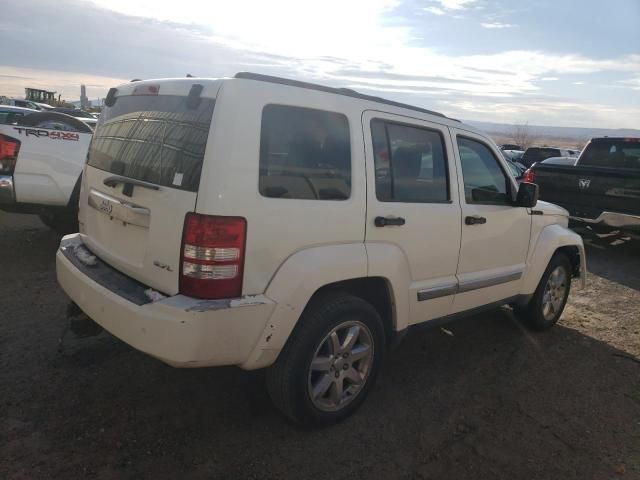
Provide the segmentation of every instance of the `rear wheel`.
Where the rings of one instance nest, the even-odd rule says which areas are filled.
[[[556,253],[552,258],[542,277],[533,297],[527,306],[516,311],[529,327],[535,330],[547,330],[557,323],[566,305],[570,290],[571,276],[572,269],[571,264],[567,256],[561,253]]]
[[[297,327],[276,362],[267,372],[267,384],[270,395],[276,407],[292,420],[301,424],[325,425],[337,422],[352,414],[364,401],[376,379],[384,348],[384,333],[381,319],[374,307],[360,298],[346,294],[333,294],[316,299],[304,312]]]

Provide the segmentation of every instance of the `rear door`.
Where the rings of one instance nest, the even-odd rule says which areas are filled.
[[[198,83],[201,87],[188,80],[169,81],[136,83],[119,88],[114,106],[104,108],[90,148],[80,203],[80,229],[84,241],[91,251],[118,270],[143,283],[166,294],[178,293],[179,261],[183,225],[186,213],[195,209],[201,169],[204,160],[219,82]]]
[[[460,243],[461,217],[452,147],[448,127],[440,124],[370,110],[362,115],[367,163],[367,200],[366,243],[388,243],[398,246],[406,256],[410,272],[409,294],[410,324],[444,316],[449,313],[457,286],[456,273]]]

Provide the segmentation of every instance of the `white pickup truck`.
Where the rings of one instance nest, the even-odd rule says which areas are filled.
[[[38,214],[44,223],[55,230],[61,232],[77,231],[77,208],[81,174],[91,139],[91,130],[80,122],[68,119],[66,115],[47,113],[33,114],[34,120],[13,124],[0,124],[0,209],[11,212]]]

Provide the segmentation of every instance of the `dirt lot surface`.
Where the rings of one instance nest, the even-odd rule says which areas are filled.
[[[0,213],[0,479],[92,478],[103,479],[175,478],[410,479],[640,479],[640,241],[592,237],[588,242],[590,277],[587,291],[573,293],[561,324],[547,333],[528,333],[513,317],[508,308],[448,325],[451,337],[438,328],[411,335],[387,359],[377,385],[360,412],[342,424],[323,430],[304,430],[287,423],[272,407],[265,392],[263,372],[245,372],[234,369],[175,370],[138,352],[106,333],[86,340],[69,338],[61,355],[57,340],[65,324],[66,297],[56,284],[54,256],[59,239],[34,218]]]

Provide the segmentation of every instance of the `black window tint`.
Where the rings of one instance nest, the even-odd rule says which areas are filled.
[[[589,166],[636,169],[640,169],[640,140],[632,139],[626,140],[620,139],[602,140],[592,141],[585,150],[580,159],[580,165]]]
[[[263,109],[261,133],[259,191],[263,196],[275,198],[333,200],[344,200],[349,198],[351,193],[351,158],[349,128],[346,116],[336,113],[312,109],[279,105],[268,105]]]
[[[374,119],[371,123],[372,137],[375,159],[376,193],[378,200],[414,203],[433,203],[449,201],[447,163],[443,138],[439,132],[422,128],[386,122]]]
[[[486,145],[477,141],[462,137],[456,137],[461,160],[465,192],[466,204],[509,204],[509,188],[507,178],[494,155]]]
[[[128,96],[118,97],[114,106],[105,108],[101,114],[89,151],[89,165],[116,174],[169,187],[192,191],[198,190],[202,164],[215,102],[211,99],[202,98],[196,108],[188,108],[186,96],[160,95],[158,96]]]
[[[562,156],[562,155],[559,149],[542,147],[529,147],[525,152],[522,158],[526,165],[532,165],[533,163],[540,162],[548,158]]]

